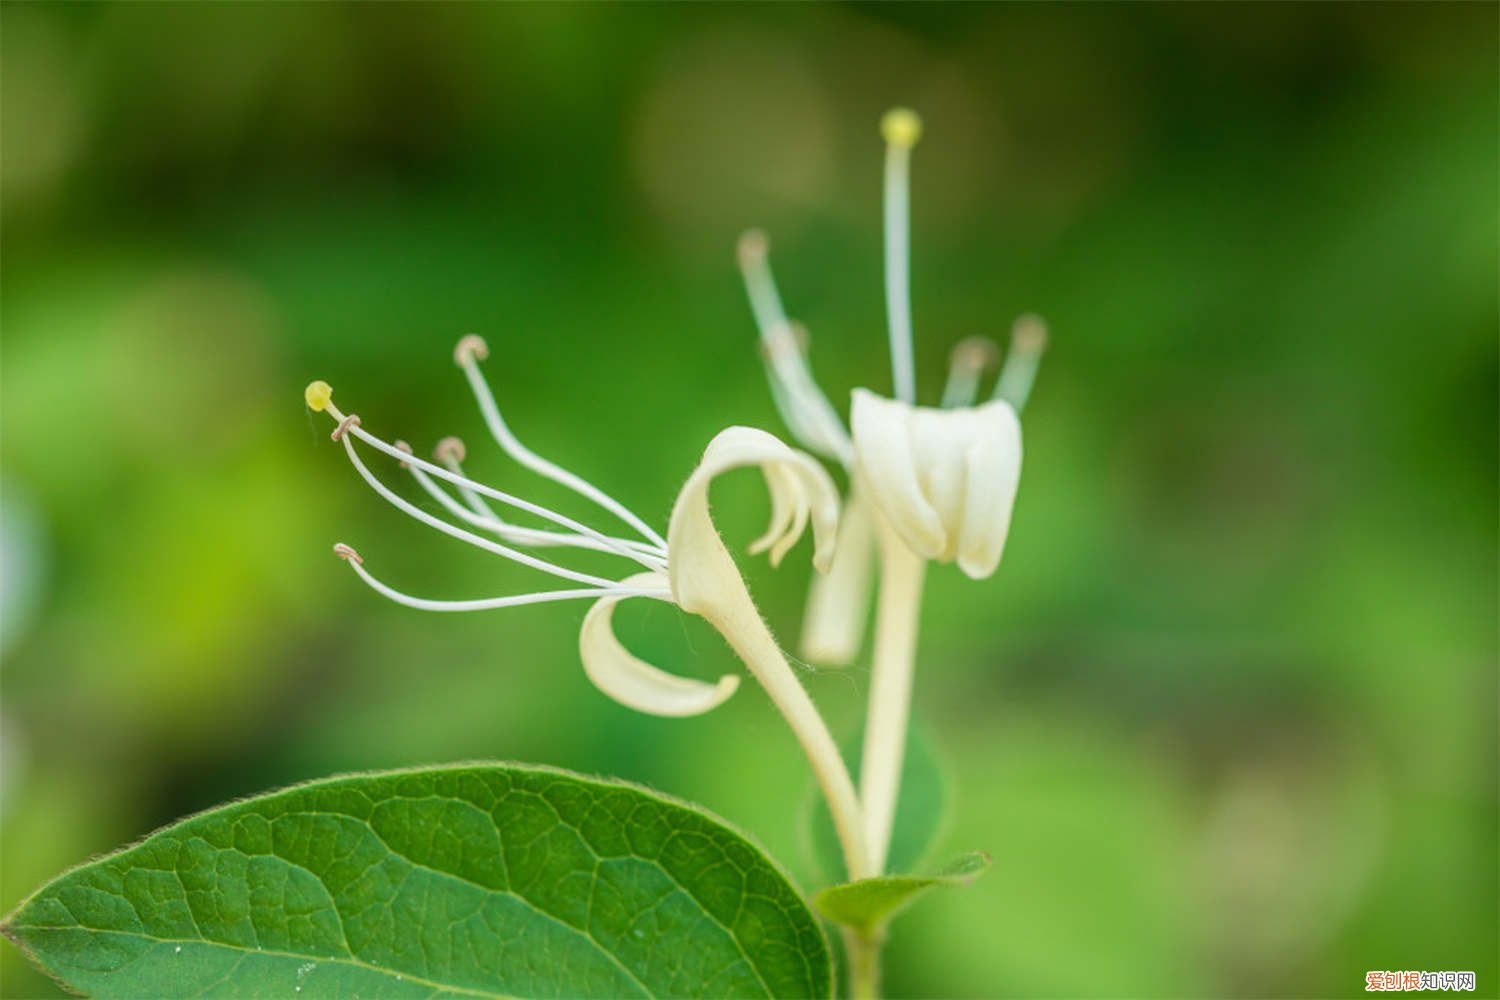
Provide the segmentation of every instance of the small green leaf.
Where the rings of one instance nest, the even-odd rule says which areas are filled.
[[[635,786],[539,767],[487,763],[330,778],[217,808],[165,828],[133,847],[72,870],[33,894],[0,928],[63,985],[92,997],[478,997],[831,996],[832,978],[828,947],[819,923],[779,867],[741,835],[701,809]]]
[[[896,812],[888,854],[887,871],[908,871],[920,868],[929,850],[940,834],[947,817],[948,787],[946,772],[925,726],[913,723],[908,734]],[[841,882],[848,877],[837,835],[825,802],[815,788],[810,791],[805,825],[806,841],[815,871],[826,882]],[[863,735],[861,731],[841,747],[853,775],[858,776],[862,752]]]
[[[898,913],[932,888],[944,885],[965,885],[971,883],[991,866],[991,858],[982,851],[963,855],[935,874],[925,876],[905,875],[883,876],[838,885],[821,890],[815,897],[815,904],[820,912],[831,921],[867,933],[877,931]]]

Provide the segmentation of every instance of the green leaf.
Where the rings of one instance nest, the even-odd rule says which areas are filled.
[[[934,887],[945,885],[965,885],[974,881],[991,866],[991,858],[982,851],[963,855],[935,874],[926,876],[906,875],[882,876],[838,885],[821,890],[815,897],[815,904],[820,912],[831,921],[867,933],[877,931],[902,910]]]
[[[946,773],[926,727],[913,723],[908,733],[897,805],[887,860],[887,871],[911,871],[920,867],[947,820],[948,786]],[[804,830],[813,867],[826,883],[841,882],[848,878],[836,832],[826,804],[814,787],[809,794]],[[860,731],[841,748],[853,774],[858,776],[862,752],[863,735]]]
[[[0,928],[63,985],[93,997],[462,997],[831,996],[832,978],[827,942],[815,917],[780,868],[740,834],[700,809],[635,786],[530,765],[478,764],[330,778],[213,809],[159,831],[135,846],[75,869],[34,893]]]

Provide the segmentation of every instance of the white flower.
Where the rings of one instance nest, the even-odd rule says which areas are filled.
[[[995,572],[1007,534],[1020,474],[1022,446],[1019,420],[1009,402],[999,399],[977,407],[947,410],[913,406],[858,389],[853,394],[852,420],[858,466],[869,493],[883,516],[913,551],[924,558],[944,562],[955,561],[970,578],[981,579]]]
[[[632,527],[640,538],[614,537],[566,516],[472,480],[463,473],[464,447],[457,438],[446,438],[435,448],[435,463],[417,459],[403,441],[388,443],[365,430],[357,415],[345,415],[333,404],[327,383],[313,382],[304,397],[314,411],[327,411],[337,422],[332,438],[342,443],[353,466],[377,493],[400,510],[450,536],[510,560],[582,585],[577,588],[471,600],[446,601],[417,598],[397,591],[371,574],[355,549],[341,543],[334,549],[369,586],[400,604],[431,611],[470,611],[569,599],[595,599],[581,627],[580,652],[587,675],[603,692],[632,709],[663,716],[697,715],[718,706],[738,688],[739,676],[727,674],[714,683],[671,675],[631,655],[612,632],[612,614],[617,603],[632,596],[665,600],[714,621],[745,591],[741,576],[710,521],[707,486],[714,477],[737,467],[760,467],[772,499],[771,525],[751,547],[753,554],[768,550],[777,565],[811,522],[816,543],[814,562],[826,570],[837,528],[838,498],[828,474],[814,460],[763,431],[733,426],[715,437],[676,501],[666,538],[597,487],[528,450],[510,431],[477,364],[489,353],[482,339],[471,335],[460,342],[454,356],[470,382],[490,431],[506,452],[531,469],[570,488]],[[401,497],[371,472],[354,445],[357,441],[397,459],[419,486],[454,519],[443,519]],[[575,570],[522,550],[542,547],[587,549],[612,554],[636,564],[637,571],[617,580]],[[495,510],[496,503],[528,513],[555,527],[524,527],[503,519]]]
[[[580,629],[579,648],[586,674],[600,690],[629,708],[661,716],[690,716],[709,711],[734,694],[740,677],[728,674],[711,683],[667,673],[631,654],[614,634],[612,616],[620,601],[635,597],[668,601],[709,621],[729,643],[792,728],[829,803],[850,872],[860,877],[873,874],[864,838],[862,810],[851,779],[830,732],[755,607],[736,565],[715,529],[710,512],[709,485],[719,475],[738,468],[759,467],[771,495],[769,529],[751,546],[752,552],[766,551],[777,565],[812,523],[815,566],[828,569],[837,529],[838,495],[826,471],[814,460],[763,431],[733,426],[714,437],[674,503],[666,538],[597,487],[528,450],[509,430],[477,365],[489,352],[483,341],[472,335],[460,341],[454,356],[467,377],[491,433],[504,450],[523,465],[575,491],[629,526],[639,537],[617,537],[464,476],[462,444],[451,437],[438,444],[435,463],[417,459],[403,442],[387,442],[364,430],[358,415],[345,415],[332,403],[330,386],[323,382],[310,383],[304,395],[310,409],[327,412],[338,422],[331,437],[342,443],[353,466],[377,493],[404,512],[450,536],[513,561],[581,585],[577,588],[471,600],[445,601],[415,598],[374,578],[355,549],[341,543],[333,548],[369,586],[400,604],[431,611],[470,611],[570,599],[594,599]],[[371,472],[354,445],[356,441],[396,459],[434,501],[464,526],[436,516],[400,497]],[[574,570],[515,547],[587,548],[631,561],[637,570],[618,580]],[[516,525],[496,514],[496,503],[528,513],[553,525],[547,528]]]
[[[1013,327],[1011,347],[991,400],[975,405],[983,373],[999,364],[1000,349],[988,339],[971,336],[954,347],[940,409],[916,406],[908,276],[908,188],[910,152],[921,134],[921,120],[911,111],[896,108],[881,121],[886,143],[886,290],[895,398],[889,400],[863,389],[854,390],[851,418],[853,439],[813,376],[806,356],[807,332],[786,317],[769,265],[767,236],[754,229],[740,239],[738,254],[775,403],[792,434],[805,448],[846,468],[852,484],[831,572],[812,583],[802,653],[818,663],[848,663],[857,654],[869,603],[877,534],[871,506],[916,553],[927,559],[956,563],[968,575],[979,579],[993,573],[1002,554],[1018,483],[1022,448],[1019,419],[1046,340],[1045,326],[1034,316],[1022,316]]]
[[[1011,346],[991,400],[976,404],[983,374],[999,360],[999,347],[983,338],[968,338],[954,348],[940,408],[917,406],[909,282],[909,172],[911,151],[921,134],[921,120],[910,110],[895,109],[881,120],[885,141],[885,279],[894,399],[857,388],[852,400],[852,438],[814,380],[806,359],[807,334],[786,318],[769,266],[767,237],[755,230],[740,238],[739,259],[761,340],[774,400],[793,435],[808,449],[843,465],[850,478],[850,491],[831,572],[811,585],[802,649],[808,660],[848,664],[858,652],[868,611],[876,552],[881,568],[870,694],[859,784],[871,867],[884,869],[895,812],[909,711],[919,609],[926,561],[955,562],[972,579],[990,576],[1001,560],[1019,480],[1022,448],[1019,418],[1045,344],[1045,328],[1037,318],[1023,315],[1013,327]]]

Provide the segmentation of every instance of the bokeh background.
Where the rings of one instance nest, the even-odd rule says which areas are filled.
[[[800,827],[806,768],[762,694],[749,686],[715,715],[683,722],[632,715],[592,689],[576,662],[577,604],[450,617],[407,611],[369,593],[328,551],[342,539],[391,583],[430,597],[492,596],[545,586],[545,580],[413,525],[363,487],[300,394],[318,376],[372,429],[428,449],[443,434],[466,436],[473,469],[498,486],[584,512],[489,448],[449,351],[462,332],[488,337],[494,386],[521,437],[659,522],[709,436],[736,421],[778,430],[733,256],[740,230],[764,225],[790,310],[811,328],[813,362],[835,400],[857,385],[889,389],[880,272],[880,111],[897,102],[920,109],[928,130],[915,155],[913,276],[920,390],[935,399],[955,340],[1004,331],[1026,309],[1048,316],[1055,338],[1026,418],[1026,470],[1004,566],[979,585],[946,566],[931,573],[917,699],[957,788],[935,857],[983,847],[997,864],[977,886],[930,899],[897,926],[887,980],[895,996],[1324,996],[1361,994],[1367,969],[1475,970],[1481,995],[1497,991],[1497,10],[1494,5],[804,6],[4,5],[3,10],[3,657],[0,903],[7,909],[52,874],[197,808],[335,771],[503,757],[625,776],[704,803],[749,830],[811,885]],[[621,613],[637,648],[672,669],[705,677],[735,667],[717,635],[663,606]],[[791,646],[808,574],[805,544],[781,572],[744,560],[758,600]],[[846,730],[869,687],[866,662],[806,674],[813,693]],[[764,512],[761,488],[747,475],[717,490],[729,535],[748,540]],[[0,951],[5,996],[56,995],[8,946]]]

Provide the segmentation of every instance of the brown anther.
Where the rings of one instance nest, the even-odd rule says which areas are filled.
[[[466,456],[466,448],[462,440],[455,436],[449,436],[439,440],[434,449],[434,456],[441,464],[461,464]]]
[[[777,327],[771,331],[768,337],[762,339],[760,349],[763,359],[770,361],[788,351],[805,355],[809,349],[810,338],[805,326],[796,320]]]
[[[357,564],[362,565],[363,560],[359,553],[350,546],[344,543],[336,543],[333,547],[334,554],[341,559]]]
[[[403,440],[397,440],[392,443],[394,448],[406,454],[410,455],[414,455],[414,450],[408,443]],[[399,467],[404,469],[409,467],[409,463],[398,460]]]
[[[740,236],[737,246],[737,254],[740,267],[746,269],[760,265],[765,259],[769,250],[769,241],[765,231],[758,229],[750,229]]]
[[[460,339],[454,349],[454,361],[461,367],[467,365],[471,360],[484,361],[489,357],[489,348],[483,338],[476,334],[467,334]]]
[[[1015,349],[1029,353],[1040,353],[1046,346],[1048,339],[1048,329],[1044,320],[1037,315],[1028,313],[1017,318],[1012,329],[1012,341]]]
[[[992,340],[986,337],[974,336],[959,341],[953,348],[950,354],[950,363],[951,367],[979,371],[983,371],[998,364],[1001,356],[999,346]]]
[[[342,440],[344,436],[351,428],[360,426],[361,420],[357,414],[349,414],[340,421],[333,431],[330,436],[333,441],[338,442]]]

